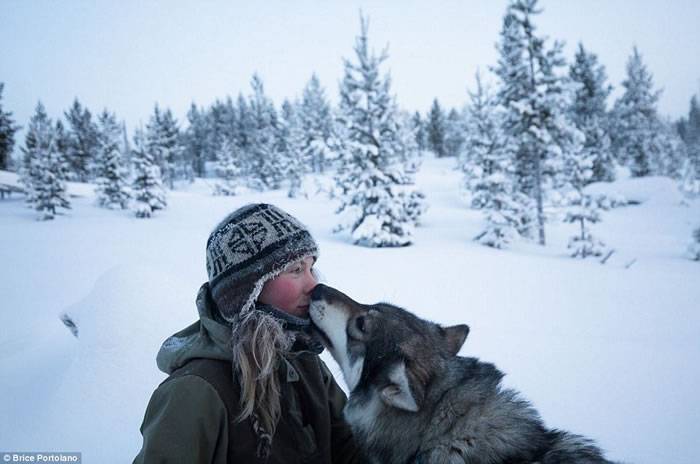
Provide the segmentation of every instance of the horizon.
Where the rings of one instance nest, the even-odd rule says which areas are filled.
[[[343,58],[352,58],[354,41],[359,32],[359,10],[370,18],[369,45],[378,52],[388,45],[389,56],[381,70],[391,75],[393,92],[401,109],[426,114],[435,97],[445,109],[464,107],[478,69],[488,83],[494,80],[488,68],[496,64],[496,44],[507,2],[469,2],[445,1],[438,6],[425,2],[366,1],[328,4],[305,0],[291,4],[278,0],[255,6],[225,2],[208,2],[197,6],[196,13],[184,2],[153,1],[143,5],[133,0],[118,4],[75,1],[64,3],[39,0],[26,3],[12,1],[4,13],[9,26],[0,30],[0,40],[12,46],[0,57],[0,82],[4,83],[3,108],[12,112],[15,123],[25,128],[39,100],[44,104],[51,119],[62,117],[76,98],[95,115],[106,108],[127,124],[130,131],[149,120],[155,104],[172,110],[181,127],[186,126],[186,113],[192,103],[207,109],[215,101],[250,93],[250,80],[255,72],[263,79],[266,93],[277,106],[300,95],[313,72],[317,74],[332,105],[337,103],[338,86],[343,74]],[[539,2],[543,13],[536,17],[537,31],[549,37],[549,45],[555,40],[565,41],[564,54],[569,65],[579,41],[604,64],[613,92],[608,100],[609,108],[620,94],[626,63],[635,45],[653,77],[654,87],[662,92],[658,105],[660,116],[675,119],[687,115],[691,96],[700,93],[700,30],[693,22],[700,14],[700,2],[678,0],[668,4],[652,1],[596,1],[555,2],[547,0]],[[23,129],[16,134],[15,155],[24,141]]]

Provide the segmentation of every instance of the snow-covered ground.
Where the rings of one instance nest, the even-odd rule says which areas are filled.
[[[547,247],[521,242],[508,251],[491,250],[470,240],[481,230],[482,214],[469,209],[458,193],[459,176],[452,168],[452,161],[427,159],[417,179],[431,205],[411,247],[394,249],[370,249],[352,246],[344,236],[333,235],[334,203],[320,195],[290,200],[282,191],[229,198],[211,196],[204,180],[170,195],[168,209],[149,220],[138,219],[126,212],[97,209],[89,186],[71,183],[73,209],[54,221],[39,222],[17,194],[0,202],[0,373],[0,450],[55,450],[82,451],[84,462],[129,462],[141,447],[139,428],[150,393],[164,377],[155,367],[155,354],[162,339],[195,319],[194,296],[205,278],[204,247],[210,229],[226,214],[246,202],[273,202],[306,222],[321,245],[320,270],[326,281],[364,302],[390,301],[443,324],[467,322],[473,329],[461,353],[494,362],[508,374],[505,381],[534,402],[549,425],[594,437],[613,459],[630,463],[699,463],[700,402],[696,391],[700,383],[700,265],[683,257],[693,228],[700,222],[700,202],[683,205],[674,183],[666,178],[630,179],[591,188],[598,191],[617,192],[643,203],[606,212],[593,232],[616,251],[606,264],[570,259],[565,245],[577,226],[557,223],[549,224]],[[58,318],[65,312],[74,319],[81,331],[77,340]],[[6,184],[13,175],[1,173]]]

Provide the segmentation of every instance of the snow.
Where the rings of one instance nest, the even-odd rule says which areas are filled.
[[[206,278],[203,249],[210,229],[229,212],[247,202],[273,202],[309,225],[322,250],[318,266],[324,280],[363,302],[390,301],[443,324],[468,323],[472,330],[461,353],[496,363],[507,375],[504,383],[518,389],[537,406],[548,425],[594,437],[613,460],[638,463],[700,463],[700,449],[696,445],[700,407],[696,391],[700,381],[700,265],[685,257],[693,228],[700,225],[700,201],[683,203],[675,183],[665,178],[628,179],[588,187],[587,193],[619,194],[642,203],[602,212],[602,222],[591,226],[592,233],[616,251],[604,266],[595,259],[569,259],[566,246],[577,225],[550,222],[547,227],[547,247],[519,241],[506,250],[495,250],[471,241],[484,227],[483,213],[468,208],[469,201],[460,194],[461,174],[455,170],[455,160],[426,158],[417,176],[417,187],[426,194],[428,207],[409,247],[376,249],[353,246],[347,236],[332,234],[337,203],[311,191],[309,198],[288,199],[285,190],[228,197],[211,196],[207,180],[169,194],[169,206],[151,219],[136,219],[127,211],[111,211],[95,207],[93,185],[68,183],[73,208],[50,222],[38,222],[20,194],[0,201],[0,291],[2,298],[0,352],[0,418],[0,450],[81,450],[85,462],[130,462],[141,446],[139,427],[151,392],[165,377],[155,367],[155,354],[163,339],[195,320],[195,293]],[[80,331],[77,340],[59,318],[64,312],[74,320]],[[2,182],[12,182],[13,174],[0,172]],[[322,354],[337,375],[338,369],[326,353]]]

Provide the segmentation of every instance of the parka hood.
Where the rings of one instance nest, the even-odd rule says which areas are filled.
[[[200,320],[166,339],[159,351],[156,359],[158,368],[166,374],[170,374],[177,369],[185,365],[188,361],[197,358],[231,361],[232,357],[231,345],[231,327],[224,322],[220,322],[214,315],[216,311],[209,287],[209,283],[204,283],[199,289],[196,299],[196,303]]]

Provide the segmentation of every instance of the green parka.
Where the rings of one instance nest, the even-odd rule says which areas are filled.
[[[170,376],[154,391],[147,407],[141,430],[143,437],[142,449],[134,460],[135,464],[173,463],[242,464],[264,462],[255,457],[257,441],[249,420],[236,423],[235,418],[239,411],[239,387],[232,374],[230,341],[231,327],[215,319],[209,289],[206,283],[199,292],[197,302],[200,320],[166,340],[157,355],[158,367]],[[268,463],[338,463],[347,464],[362,462],[349,427],[341,416],[346,398],[322,360],[314,352],[302,350],[288,354],[279,368],[282,394],[282,416],[276,430]]]

